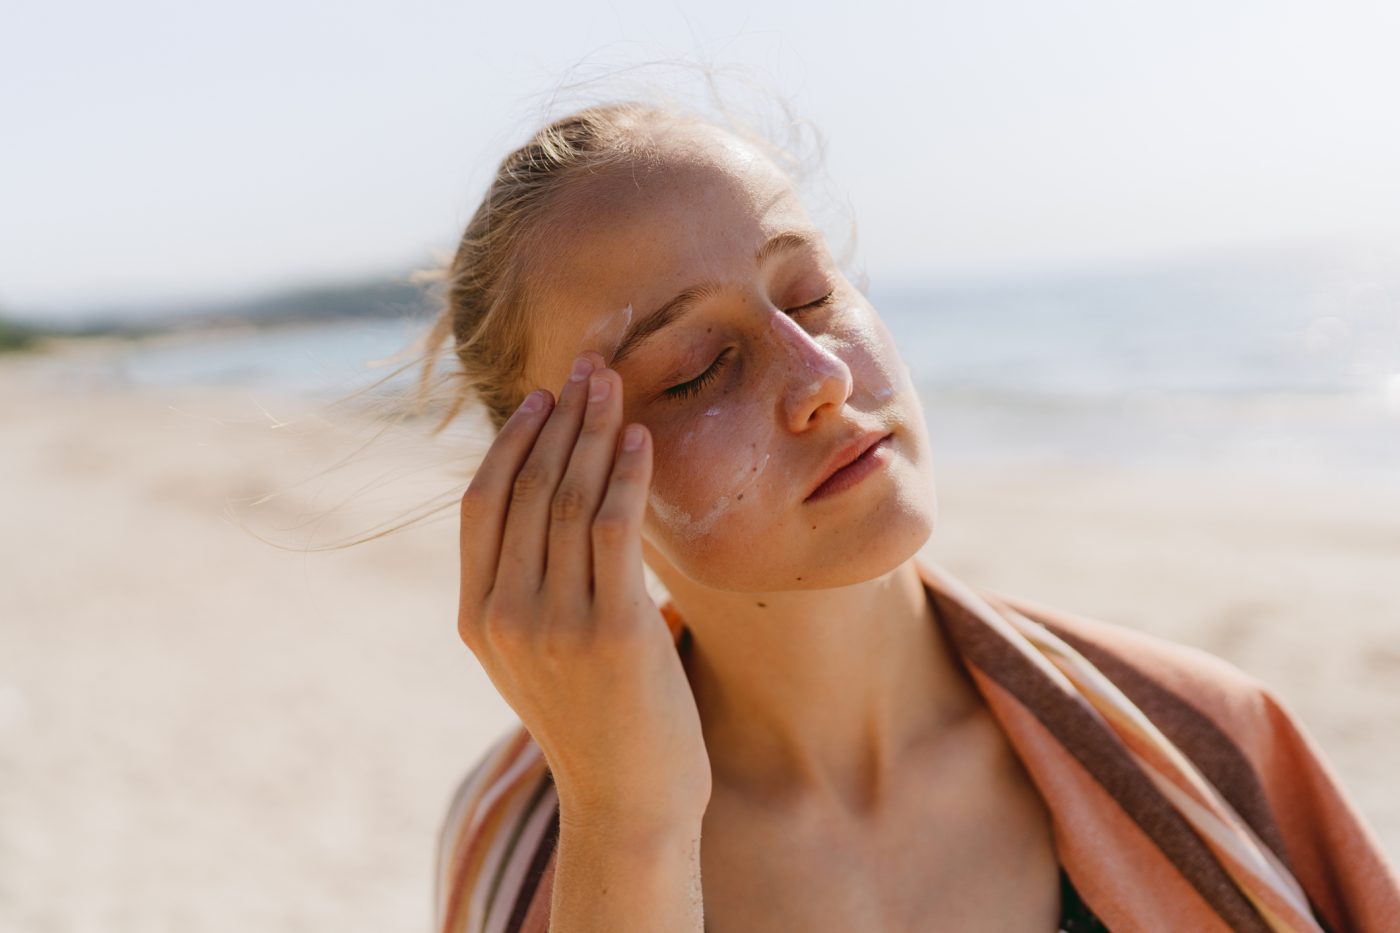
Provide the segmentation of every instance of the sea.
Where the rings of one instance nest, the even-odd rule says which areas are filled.
[[[1400,248],[1351,247],[1241,253],[1114,269],[932,281],[869,282],[866,293],[895,338],[920,392],[936,463],[983,467],[1135,466],[1255,475],[1285,475],[1338,484],[1376,480],[1400,493]],[[263,388],[321,398],[336,397],[383,376],[374,363],[406,349],[426,326],[421,320],[399,318],[226,334],[134,345],[102,361],[101,384]]]

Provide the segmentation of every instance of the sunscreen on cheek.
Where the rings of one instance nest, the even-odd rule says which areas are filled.
[[[701,514],[682,506],[654,486],[649,492],[649,502],[659,522],[677,537],[690,541],[709,533],[737,506],[745,506],[745,497],[761,479],[770,462],[774,427],[760,420],[762,406],[716,406],[711,407],[694,426],[685,431],[675,447],[676,474],[691,482],[686,499],[710,504]],[[713,468],[693,462],[689,453],[692,449],[728,460]],[[702,482],[710,476],[724,476],[723,482],[711,485]],[[742,455],[730,459],[723,456],[728,451],[744,451]],[[747,425],[748,431],[736,430],[734,425]]]

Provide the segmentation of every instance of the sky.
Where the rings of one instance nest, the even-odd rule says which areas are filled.
[[[366,279],[424,265],[450,250],[500,158],[526,138],[551,104],[597,99],[550,95],[559,85],[603,76],[675,84],[682,94],[700,94],[695,74],[634,67],[649,60],[703,62],[749,85],[781,96],[824,134],[826,175],[858,221],[858,262],[874,282],[911,282],[1142,262],[1165,257],[1400,232],[1400,5],[1392,2],[1021,2],[891,4],[634,2],[499,4],[399,1],[96,2],[8,0],[0,29],[0,308],[40,316],[81,308],[234,296],[324,280]]]

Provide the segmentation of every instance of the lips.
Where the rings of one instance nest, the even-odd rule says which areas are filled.
[[[839,445],[826,460],[804,497],[804,501],[810,500],[815,493],[835,474],[858,459],[872,447],[891,433],[885,430],[869,430],[858,434]]]

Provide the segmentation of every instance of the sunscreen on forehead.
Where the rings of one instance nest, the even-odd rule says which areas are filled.
[[[590,327],[583,337],[581,349],[595,349],[607,360],[612,360],[631,321],[633,313],[632,303],[628,303],[625,307],[613,312]]]

